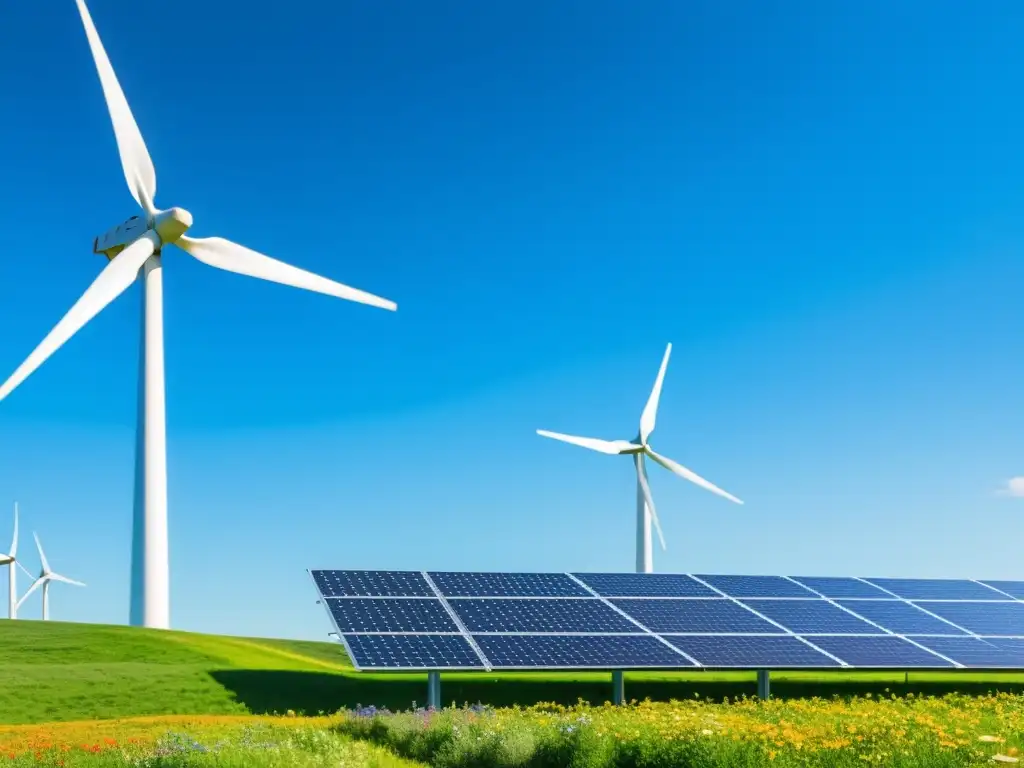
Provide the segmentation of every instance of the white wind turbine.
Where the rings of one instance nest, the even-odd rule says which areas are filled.
[[[145,215],[132,217],[95,240],[93,251],[104,254],[110,261],[85,293],[0,389],[1,401],[85,324],[140,277],[142,284],[142,333],[135,506],[133,529],[132,572],[130,624],[164,628],[169,627],[169,576],[167,530],[167,494],[161,249],[173,243],[201,262],[220,269],[395,311],[395,303],[283,263],[219,237],[193,238],[184,234],[192,224],[192,215],[182,208],[158,209],[154,204],[157,177],[143,139],[83,0],[76,0],[108,107],[127,184]]]
[[[39,575],[28,590],[17,603],[19,607],[37,588],[42,587],[42,617],[44,621],[49,619],[49,587],[52,582],[61,582],[77,586],[86,587],[84,583],[66,577],[51,570],[42,547],[38,536],[34,533],[35,540],[41,563],[41,570]]]
[[[17,556],[19,523],[19,514],[18,503],[14,502],[14,529],[11,547],[7,553],[0,553],[0,566],[8,566],[9,597],[8,602],[8,618],[13,619],[17,618],[17,610],[18,602],[16,592],[16,576],[17,568],[21,568],[31,579],[32,574],[24,568]]]
[[[665,542],[650,490],[646,469],[646,456],[672,472],[704,488],[739,504],[743,502],[674,461],[655,452],[650,446],[648,440],[655,427],[658,405],[672,345],[668,344],[652,391],[641,416],[638,436],[633,441],[625,440],[608,441],[592,438],[574,436],[537,429],[539,435],[569,443],[607,454],[632,455],[637,473],[637,507],[636,570],[639,574],[653,572],[651,528],[652,519],[662,546],[665,550]]]

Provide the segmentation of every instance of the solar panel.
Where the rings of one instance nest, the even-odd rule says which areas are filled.
[[[1024,599],[1024,582],[1018,581],[987,580],[982,583],[993,588],[1003,593],[1005,597],[1016,599]]]
[[[611,632],[640,632],[637,627],[599,599],[477,599],[453,598],[448,602],[470,632],[499,632],[503,633],[544,632],[556,633],[565,632],[600,633]]]
[[[920,601],[917,605],[977,635],[1002,636],[1024,636],[1024,603],[1014,602],[972,602],[940,601]]]
[[[323,597],[347,596],[433,596],[433,592],[420,572],[379,571],[324,571],[318,570],[311,573]]]
[[[693,663],[651,635],[475,635],[474,639],[488,659],[492,668],[520,669],[527,668],[572,668],[601,669],[694,667]]]
[[[901,598],[911,600],[998,600],[1007,598],[991,588],[970,580],[881,578],[874,578],[866,580]]]
[[[874,634],[880,631],[877,627],[824,600],[818,599],[807,600],[801,599],[747,599],[742,602],[763,616],[785,627],[796,634],[824,633],[833,634]]]
[[[658,633],[670,632],[679,633],[784,633],[784,631],[727,598],[683,600],[673,599],[618,599],[610,601],[649,630]]]
[[[524,573],[520,574],[479,572],[431,572],[429,576],[444,597],[591,597],[590,593],[564,573]]]
[[[891,598],[892,596],[879,588],[859,579],[843,577],[792,577],[797,581],[812,590],[827,598]]]
[[[721,575],[700,575],[696,577],[731,597],[816,597],[810,590],[781,576],[743,576]]]
[[[375,632],[402,633],[407,632],[442,633],[458,633],[459,629],[446,610],[440,600],[432,599],[376,598],[324,598],[339,631],[356,633]]]
[[[360,669],[382,668],[387,669],[430,669],[449,668],[470,669],[483,668],[483,663],[466,639],[459,635],[385,635],[347,634],[343,638],[350,651],[353,662]]]
[[[606,597],[716,597],[720,594],[685,574],[639,574],[633,573],[621,574],[578,573],[574,575],[601,596]]]
[[[894,633],[902,635],[965,635],[964,631],[940,619],[930,615],[914,604],[898,600],[865,600],[841,600],[836,602],[860,616],[885,628]]]
[[[702,667],[740,669],[834,668],[921,668],[1024,669],[1024,582],[921,579],[660,574],[357,571],[311,571],[319,596],[358,669],[605,669]]]
[[[722,668],[773,668],[777,669],[798,668],[828,668],[841,666],[838,662],[793,636],[783,635],[766,636],[746,635],[722,636],[718,635],[663,635],[671,644],[704,666]]]
[[[914,645],[905,639],[889,635],[883,636],[837,636],[816,636],[809,639],[818,647],[828,653],[840,658],[850,666],[862,668],[936,668],[955,666],[936,655]]]

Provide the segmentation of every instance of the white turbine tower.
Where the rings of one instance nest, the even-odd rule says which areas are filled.
[[[167,527],[167,495],[162,288],[162,248],[173,243],[201,262],[220,269],[395,311],[395,303],[294,267],[218,237],[194,238],[184,235],[192,223],[192,215],[182,208],[158,209],[154,204],[157,177],[143,139],[83,0],[76,0],[108,107],[123,168],[130,191],[145,215],[132,217],[95,240],[93,251],[104,254],[110,261],[85,293],[0,389],[0,401],[8,395],[68,339],[140,277],[142,284],[142,333],[135,503],[133,538],[130,624],[165,628],[169,627],[169,577]]]
[[[34,532],[35,541],[41,562],[40,575],[18,602],[19,607],[37,588],[42,587],[42,619],[45,621],[49,619],[49,587],[52,582],[61,582],[77,586],[86,587],[84,583],[66,577],[51,570],[38,537]]]
[[[18,503],[14,502],[14,528],[11,546],[7,553],[0,553],[0,566],[7,566],[9,591],[8,606],[8,615],[9,619],[15,619],[17,615],[16,574],[18,567],[23,567],[17,557],[19,522],[19,514]]]
[[[610,441],[569,435],[542,430],[536,430],[539,435],[569,443],[607,454],[622,455],[632,455],[637,473],[637,507],[636,572],[641,573],[653,572],[652,553],[651,524],[652,520],[657,531],[662,548],[665,549],[665,542],[650,490],[646,469],[646,457],[650,458],[672,472],[704,488],[739,504],[743,502],[674,461],[655,452],[650,446],[648,440],[655,427],[658,406],[665,374],[671,351],[671,344],[668,344],[652,391],[641,416],[638,436],[633,441],[625,440]]]

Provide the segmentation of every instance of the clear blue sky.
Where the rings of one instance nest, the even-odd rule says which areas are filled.
[[[173,249],[165,257],[173,626],[179,629],[324,639],[329,628],[305,573],[306,567],[628,571],[633,567],[634,493],[630,463],[537,438],[535,428],[632,438],[666,342],[675,343],[653,445],[747,501],[738,508],[654,467],[650,473],[670,549],[655,552],[656,570],[1023,578],[1024,500],[993,493],[1024,468],[1024,308],[1024,111],[1022,107],[1024,6],[1007,0],[965,9],[962,3],[716,2],[319,2],[243,5],[234,0],[91,0],[90,8],[158,168],[158,205],[188,207],[198,236],[218,234],[400,303],[397,315],[211,270]],[[0,25],[0,379],[15,368],[104,266],[92,238],[136,212],[123,179],[99,83],[73,1],[10,4]],[[0,541],[10,535],[10,502],[21,501],[27,532],[38,529],[54,568],[90,585],[52,589],[54,619],[126,622],[140,295],[133,287],[0,405]]]

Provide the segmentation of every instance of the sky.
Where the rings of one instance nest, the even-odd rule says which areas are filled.
[[[327,639],[329,629],[306,568],[631,571],[634,566],[635,482],[631,462],[538,438],[535,429],[632,439],[667,342],[674,344],[652,445],[747,502],[738,507],[654,466],[650,478],[669,548],[653,553],[659,572],[1023,578],[1024,472],[1024,304],[1024,110],[1020,107],[1024,5],[994,0],[964,13],[962,3],[900,0],[891,3],[585,0],[404,3],[309,0],[244,8],[237,0],[90,0],[90,9],[157,168],[157,205],[191,210],[194,236],[218,235],[399,303],[397,314],[212,270],[171,247],[164,254],[172,627],[245,636]],[[122,176],[109,116],[72,0],[45,0],[5,6],[0,27],[0,370],[13,371],[105,266],[92,239],[137,212]],[[29,533],[37,530],[54,569],[89,586],[51,589],[52,619],[126,623],[141,293],[134,285],[0,405],[0,550],[7,545],[13,502],[21,503],[26,567],[39,570]],[[35,595],[21,616],[39,616]]]

